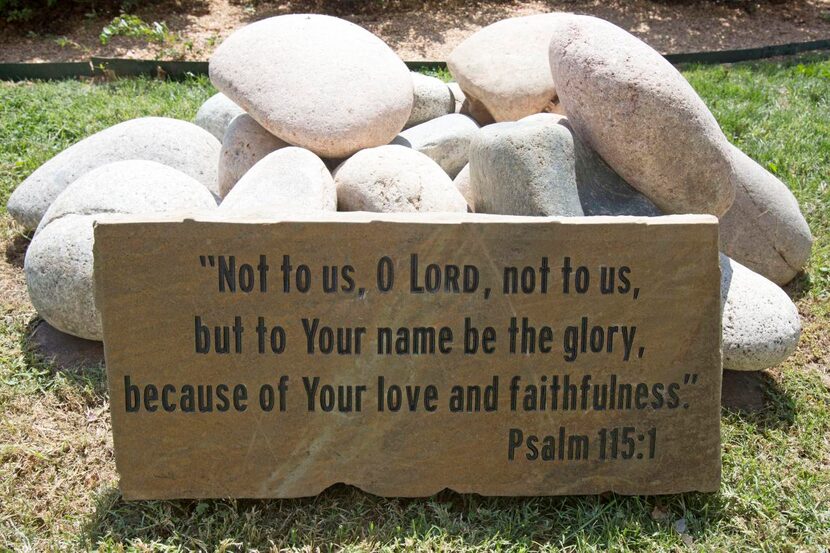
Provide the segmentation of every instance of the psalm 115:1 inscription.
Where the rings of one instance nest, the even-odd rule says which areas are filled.
[[[720,342],[717,220],[710,216],[551,218],[462,215],[409,216],[352,213],[253,223],[205,220],[121,221],[95,227],[96,299],[102,312],[116,456],[123,495],[128,498],[218,497],[292,497],[313,495],[340,481],[383,496],[427,496],[445,488],[488,495],[538,495],[600,493],[650,494],[717,489],[720,476]]]

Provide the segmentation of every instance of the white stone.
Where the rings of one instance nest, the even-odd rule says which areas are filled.
[[[468,162],[453,180],[453,183],[465,199],[467,202],[469,211],[475,211],[474,200],[470,174],[470,165]]]
[[[798,310],[785,292],[774,283],[721,254],[720,259],[721,273],[722,332],[723,369],[751,371],[772,367],[784,361],[795,349],[799,340],[801,329]]]
[[[288,146],[286,142],[273,135],[255,121],[250,115],[243,113],[238,116],[230,123],[223,139],[219,160],[218,179],[220,197],[224,198],[245,173],[267,155],[281,148]]]
[[[439,117],[455,112],[455,101],[452,93],[446,84],[439,79],[421,74],[416,72],[412,72],[414,92],[414,102],[411,114],[404,128],[409,128]]]
[[[248,171],[224,199],[218,209],[222,212],[271,214],[288,212],[295,213],[337,210],[337,195],[333,178],[321,159],[310,151],[295,147],[287,147],[268,154]]]
[[[455,103],[455,107],[454,112],[459,113],[464,102],[466,97],[460,86],[457,82],[453,81],[446,84],[450,90],[452,94]]]
[[[174,168],[196,179],[218,197],[217,172],[220,143],[214,136],[200,127],[191,123],[174,119],[155,117],[147,117],[127,121],[99,132],[71,146],[45,163],[18,186],[9,199],[7,207],[10,214],[25,228],[34,229],[56,197],[71,183],[88,171],[111,162],[130,159],[141,159],[155,161]]]
[[[228,98],[223,93],[217,93],[202,104],[197,113],[194,120],[195,124],[203,128],[215,136],[220,142],[222,141],[226,130],[231,121],[238,115],[244,113],[244,110]]]
[[[85,174],[71,184],[55,199],[38,226],[38,232],[55,220],[68,215],[89,215],[103,213],[129,213],[179,211],[197,211],[216,208],[216,202],[212,194],[200,183],[191,177],[177,170],[153,161],[141,160],[127,160],[106,164]]]
[[[798,202],[786,185],[733,145],[733,158],[736,169],[736,197],[734,203],[720,221],[720,248],[725,254],[781,286],[791,281],[805,266],[809,259],[813,239],[808,225],[799,208]]]
[[[338,198],[338,207],[340,211],[401,212],[467,212],[467,204],[446,173],[432,159],[417,151],[400,145],[389,145],[363,150],[346,160],[335,170],[334,175]]]
[[[361,149],[386,144],[402,129],[409,118],[413,104],[413,84],[409,70],[396,54],[379,38],[358,26],[337,18],[321,15],[295,14],[268,18],[248,25],[234,32],[217,48],[210,60],[210,77],[215,86],[240,106],[271,133],[294,145],[306,148],[322,157],[343,158]]]
[[[653,201],[658,208],[670,213],[708,213],[719,216],[726,212],[734,198],[734,174],[728,142],[711,113],[683,76],[657,52],[635,37],[611,23],[589,16],[562,15],[553,20],[551,27],[550,65],[559,98],[577,135],[596,151],[607,164],[626,181]]]
[[[468,38],[453,50],[447,60],[448,68],[469,100],[474,99],[480,102],[497,122],[514,121],[528,115],[542,112],[556,96],[556,88],[549,68],[548,51],[554,22],[561,14],[540,14],[506,19],[483,28]]]
[[[439,164],[450,177],[454,178],[469,161],[469,145],[479,128],[475,121],[469,117],[459,114],[449,114],[431,120],[401,132],[392,143],[412,148],[427,155],[434,161]]]

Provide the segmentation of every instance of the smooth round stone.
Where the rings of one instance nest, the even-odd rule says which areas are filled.
[[[155,161],[174,168],[194,178],[218,196],[217,171],[220,143],[214,136],[195,124],[170,118],[146,117],[123,122],[97,133],[69,147],[45,163],[18,186],[9,199],[7,209],[16,221],[28,229],[35,229],[52,202],[68,185],[87,172],[111,162],[132,159],[139,159]]]
[[[549,66],[548,53],[553,23],[561,14],[540,14],[506,19],[483,28],[468,38],[453,50],[447,60],[448,68],[468,99],[472,98],[480,102],[497,122],[514,121],[531,114],[542,112],[556,95],[556,90]]]
[[[453,180],[453,183],[458,191],[460,192],[467,202],[469,211],[474,212],[475,208],[470,175],[470,165],[468,162]]]
[[[441,167],[453,179],[468,162],[470,142],[479,130],[478,125],[469,117],[459,114],[449,114],[431,120],[401,132],[392,143],[412,148],[427,155]]]
[[[127,160],[110,163],[97,168],[85,174],[68,186],[54,201],[40,222],[37,232],[55,220],[68,215],[89,215],[101,213],[129,213],[178,211],[189,212],[216,208],[216,202],[212,194],[199,182],[180,171],[153,161],[139,160]]]
[[[437,78],[420,74],[416,72],[412,72],[414,96],[414,101],[411,114],[404,128],[409,128],[439,117],[455,112],[455,101],[452,93],[446,84]]]
[[[736,195],[734,203],[720,220],[720,248],[725,254],[779,285],[787,284],[805,267],[809,259],[813,239],[808,225],[800,210],[797,200],[785,184],[733,145],[733,158],[736,169]]]
[[[234,118],[228,127],[223,140],[219,159],[218,180],[220,197],[224,198],[241,178],[257,163],[269,154],[281,148],[288,146],[286,142],[273,135],[255,121],[250,115],[243,113]]]
[[[338,207],[340,211],[399,212],[467,212],[467,204],[446,173],[432,159],[417,151],[400,145],[389,145],[360,151],[345,161],[335,170],[334,175],[338,199]]]
[[[726,212],[734,198],[734,175],[728,143],[715,119],[689,84],[676,69],[657,52],[637,38],[609,22],[589,16],[561,15],[551,21],[550,68],[560,101],[576,133],[592,147],[610,167],[626,181],[651,199],[659,209],[671,213],[707,213],[719,216]]]
[[[202,104],[197,113],[194,120],[195,124],[203,128],[212,134],[221,142],[228,126],[233,119],[245,111],[222,93],[217,93]]]
[[[248,171],[224,199],[218,209],[223,212],[244,213],[299,213],[337,210],[337,194],[333,178],[322,160],[310,151],[295,147],[287,147],[268,154]]]
[[[721,272],[722,334],[723,369],[753,371],[772,367],[784,361],[795,349],[799,340],[801,327],[798,310],[785,292],[774,283],[721,254],[720,258]]]
[[[536,216],[583,216],[583,212],[576,181],[574,144],[569,129],[559,124],[559,116],[550,115],[545,118],[512,122],[497,123],[483,127],[477,134],[470,145],[470,175],[472,186],[473,205],[477,213]]]
[[[211,80],[218,89],[239,105],[271,133],[294,145],[306,148],[322,157],[344,158],[361,149],[386,144],[402,129],[409,118],[413,104],[413,83],[409,70],[396,54],[379,38],[358,26],[337,18],[321,15],[296,14],[268,18],[248,25],[234,32],[219,46],[211,58],[209,68]]]
[[[35,235],[28,248],[24,264],[24,269],[30,298],[39,315],[55,328],[65,333],[90,340],[103,340],[100,314],[96,308],[94,298],[93,255],[93,226],[96,220],[105,220],[106,214],[92,215],[68,215],[52,222]]]

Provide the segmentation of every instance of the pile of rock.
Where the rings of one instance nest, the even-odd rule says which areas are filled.
[[[122,123],[77,143],[43,165],[19,186],[9,201],[8,210],[23,227],[36,230],[24,264],[30,295],[41,316],[63,332],[100,341],[101,322],[93,301],[92,227],[112,213],[154,213],[176,210],[217,210],[231,214],[350,210],[475,212],[538,216],[657,215],[668,213],[709,213],[721,218],[724,368],[753,371],[778,364],[793,351],[801,331],[797,310],[778,285],[792,280],[808,261],[812,238],[794,197],[784,184],[728,142],[717,122],[685,79],[653,49],[620,28],[596,18],[566,14],[549,14],[503,20],[472,35],[451,54],[448,64],[457,84],[413,73],[379,38],[352,23],[321,15],[290,15],[261,20],[234,33],[219,47],[210,62],[210,77],[220,92],[200,107],[195,124],[163,118],[143,118]]]

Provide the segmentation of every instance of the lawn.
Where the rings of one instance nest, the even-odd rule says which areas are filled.
[[[177,83],[138,79],[98,84],[75,82],[0,84],[0,235],[5,245],[0,270],[0,550],[228,550],[368,550],[402,548],[414,550],[706,550],[826,551],[830,538],[830,192],[830,61],[816,56],[774,62],[691,68],[683,71],[716,116],[730,139],[792,187],[814,233],[815,243],[807,274],[789,288],[803,316],[804,332],[798,351],[784,364],[761,375],[765,408],[751,413],[725,408],[722,413],[723,479],[720,493],[651,497],[485,498],[446,491],[428,499],[384,499],[341,485],[315,498],[299,500],[148,501],[128,502],[120,500],[113,458],[104,370],[99,367],[59,372],[32,354],[25,338],[37,318],[26,296],[21,267],[26,241],[5,212],[5,202],[15,186],[41,163],[75,141],[122,120],[145,115],[162,115],[189,119],[214,90],[204,77]]]

